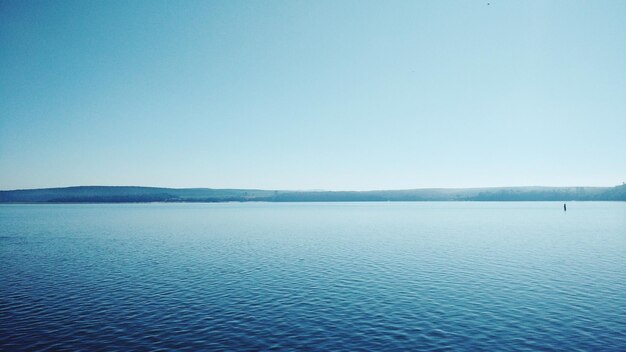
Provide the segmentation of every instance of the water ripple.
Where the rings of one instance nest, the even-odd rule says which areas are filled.
[[[625,351],[626,345],[626,206],[621,203],[586,203],[573,205],[565,218],[555,203],[455,203],[453,207],[438,203],[397,203],[390,204],[207,204],[62,206],[2,206],[0,212],[0,273],[0,351],[95,350],[243,350],[335,350],[352,351],[397,350]]]

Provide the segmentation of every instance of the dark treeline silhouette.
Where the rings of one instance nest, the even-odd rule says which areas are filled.
[[[0,203],[125,203],[148,202],[223,202],[236,201],[240,202],[253,201],[286,202],[334,202],[357,201],[626,201],[626,184],[614,187],[513,187],[491,188],[441,189],[388,190],[372,191],[288,191],[276,190],[192,188],[184,189],[119,186],[86,186],[58,188],[0,191]]]

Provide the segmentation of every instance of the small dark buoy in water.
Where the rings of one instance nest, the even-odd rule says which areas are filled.
[[[565,212],[566,210],[567,212],[567,207],[565,203],[564,203],[563,207]]]

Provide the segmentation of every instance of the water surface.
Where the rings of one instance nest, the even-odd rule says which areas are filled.
[[[464,350],[571,350],[626,351],[626,202],[571,202],[566,213],[559,202],[417,202],[413,203],[282,203],[37,205],[0,205],[0,350],[149,350]]]

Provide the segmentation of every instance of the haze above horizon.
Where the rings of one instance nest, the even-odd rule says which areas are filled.
[[[523,2],[483,1],[448,2],[282,1],[150,1],[64,2],[0,1],[0,190],[89,185],[141,185],[167,187],[357,190],[523,186],[614,186],[626,181],[626,47],[622,42],[626,35],[626,2],[527,1]]]

